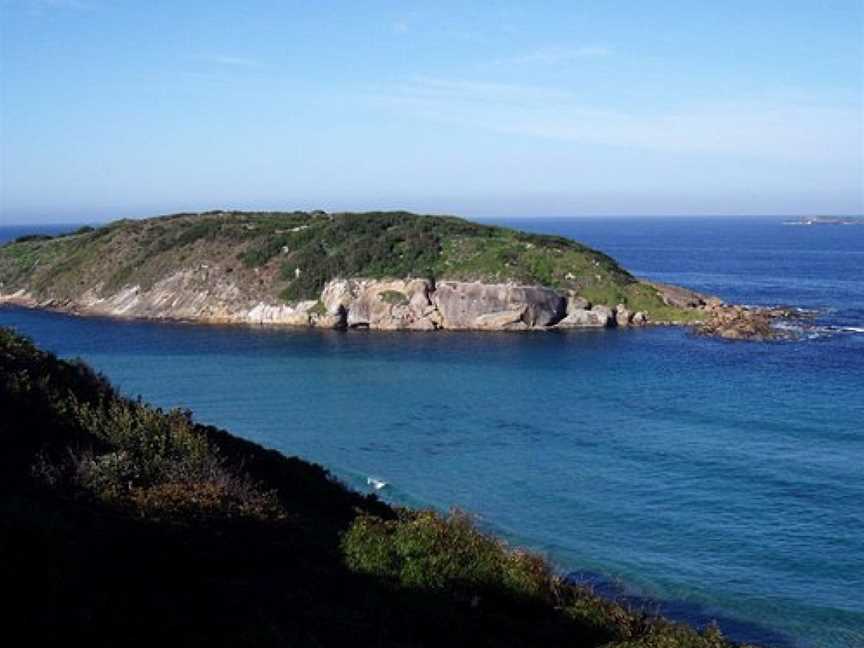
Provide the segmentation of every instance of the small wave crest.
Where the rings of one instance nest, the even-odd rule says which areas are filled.
[[[379,478],[375,477],[369,476],[366,481],[367,484],[376,490],[381,490],[389,486],[389,483]]]
[[[794,321],[780,321],[772,325],[775,329],[787,333],[793,338],[810,340],[834,336],[840,334],[860,334],[864,333],[864,326],[832,325],[819,325]]]

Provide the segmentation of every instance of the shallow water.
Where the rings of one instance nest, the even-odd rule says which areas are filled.
[[[323,463],[354,488],[372,490],[369,478],[388,483],[378,494],[394,502],[471,510],[486,527],[547,554],[562,567],[610,592],[655,600],[664,612],[699,623],[715,617],[732,637],[774,645],[842,647],[864,645],[864,397],[864,334],[849,329],[864,328],[864,226],[787,227],[780,218],[750,220],[682,219],[510,221],[508,225],[571,236],[608,252],[637,274],[713,293],[731,301],[815,308],[819,315],[799,341],[770,344],[732,343],[697,337],[678,329],[521,334],[288,331],[84,319],[12,308],[0,309],[0,325],[12,325],[63,356],[81,355],[127,391],[161,405],[190,407],[201,419],[273,447]]]

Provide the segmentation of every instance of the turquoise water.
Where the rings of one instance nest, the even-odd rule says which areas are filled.
[[[609,252],[637,274],[682,284],[745,303],[782,303],[817,310],[798,341],[773,344],[732,343],[697,337],[678,329],[521,334],[288,331],[84,319],[12,308],[0,309],[0,325],[12,325],[61,355],[84,357],[126,391],[161,405],[190,407],[201,419],[273,447],[323,463],[354,488],[366,489],[369,476],[388,482],[380,495],[394,502],[471,510],[483,526],[545,553],[565,570],[606,592],[648,600],[662,612],[700,624],[715,617],[732,637],[778,646],[845,647],[864,645],[864,226],[790,227],[779,218],[751,220],[686,219],[511,221],[514,226],[572,236]]]

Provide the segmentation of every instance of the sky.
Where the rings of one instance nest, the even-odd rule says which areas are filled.
[[[607,0],[548,2],[358,2],[222,1],[0,0],[0,223],[81,222],[219,208],[361,210],[398,208],[479,218],[602,215],[752,215],[859,214],[864,212],[864,0]]]

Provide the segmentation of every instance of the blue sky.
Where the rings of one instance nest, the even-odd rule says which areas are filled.
[[[235,2],[67,0],[0,0],[2,97],[0,101],[0,223],[94,221],[191,209],[225,208],[270,209],[319,208],[330,210],[396,208],[479,217],[644,214],[763,214],[862,213],[864,201],[864,2],[842,0],[507,2]]]

